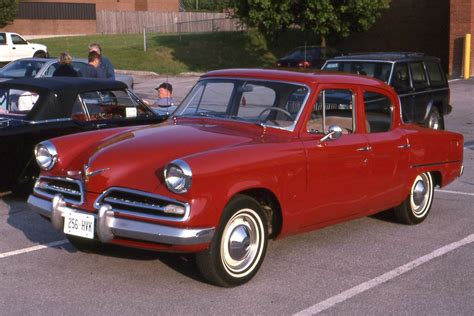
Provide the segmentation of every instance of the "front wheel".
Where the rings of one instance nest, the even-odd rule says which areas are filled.
[[[220,286],[227,287],[236,286],[248,282],[257,272],[263,261],[266,251],[268,240],[266,218],[262,208],[256,200],[247,196],[239,195],[230,201],[224,209],[220,222],[215,235],[208,249],[196,255],[196,261],[201,274],[211,283]]]
[[[409,196],[398,206],[394,209],[395,215],[399,222],[410,225],[418,224],[425,220],[430,210],[433,199],[434,188],[432,176],[429,172],[420,174],[416,177],[411,187]]]

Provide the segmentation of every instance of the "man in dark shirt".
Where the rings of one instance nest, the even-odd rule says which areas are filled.
[[[103,55],[102,56],[102,51],[101,46],[97,43],[91,43],[89,46],[89,52],[90,52],[94,51],[98,53],[100,57],[100,64],[98,68],[97,67],[98,77],[101,78],[105,78],[115,80],[115,73],[114,68],[112,64],[108,58]]]
[[[88,63],[87,67],[84,67],[81,71],[83,77],[98,78],[98,73],[97,68],[99,67],[100,61],[100,56],[97,52],[93,51],[90,51],[88,55]]]

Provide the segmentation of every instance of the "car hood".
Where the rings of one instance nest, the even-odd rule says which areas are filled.
[[[234,146],[245,143],[249,143],[261,136],[258,127],[238,131],[230,126],[207,124],[181,124],[165,123],[165,124],[149,126],[143,128],[125,132],[109,138],[97,146],[86,163],[88,171],[91,176],[87,183],[87,190],[100,193],[108,187],[113,186],[131,187],[147,191],[152,191],[156,188],[149,188],[150,182],[158,185],[165,166],[170,162],[176,159],[184,159],[192,155],[202,154],[212,150],[228,146]]]

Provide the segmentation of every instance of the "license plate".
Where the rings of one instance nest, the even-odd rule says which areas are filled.
[[[64,233],[67,234],[81,237],[90,239],[94,239],[94,216],[90,215],[73,212],[65,212],[64,229]]]

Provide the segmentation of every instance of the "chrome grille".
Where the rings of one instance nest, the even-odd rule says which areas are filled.
[[[176,200],[153,194],[135,190],[120,188],[110,188],[101,195],[96,201],[94,206],[99,209],[102,204],[109,204],[114,212],[116,212],[127,215],[137,216],[149,219],[162,219],[174,221],[182,221],[186,220],[189,214],[189,205]],[[169,209],[177,209],[182,210],[182,214],[176,214],[170,213]]]
[[[52,177],[40,177],[37,181],[34,188],[34,192],[40,195],[45,196],[51,198],[58,194],[62,195],[65,201],[70,203],[79,204],[83,204],[83,192],[82,185],[81,181],[68,178]]]

